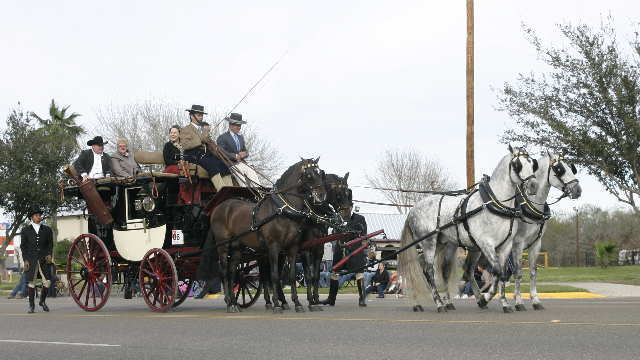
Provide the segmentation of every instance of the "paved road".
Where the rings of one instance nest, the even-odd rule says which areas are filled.
[[[637,359],[640,352],[640,297],[569,300],[546,300],[547,311],[530,310],[523,313],[503,314],[495,301],[488,310],[480,310],[470,300],[457,300],[458,310],[442,314],[435,313],[432,306],[423,313],[413,313],[404,299],[370,299],[367,309],[358,309],[354,295],[340,295],[337,306],[320,312],[298,314],[290,312],[277,316],[265,311],[261,303],[240,314],[226,314],[221,299],[188,300],[176,311],[164,315],[149,312],[141,299],[127,300],[112,298],[104,309],[97,313],[84,313],[68,298],[51,299],[52,313],[24,314],[26,301],[0,299],[0,359],[177,359],[216,359],[220,358],[243,359],[406,359],[441,358],[466,359],[488,358],[495,359]],[[30,343],[21,341],[40,341],[48,343]]]

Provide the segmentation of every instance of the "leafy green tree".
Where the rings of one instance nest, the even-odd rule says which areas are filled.
[[[599,242],[595,243],[595,250],[596,258],[599,264],[603,268],[607,268],[612,260],[616,258],[615,248],[616,250],[617,244],[608,240],[604,242]]]
[[[7,120],[7,127],[0,137],[0,206],[10,220],[6,239],[0,246],[0,255],[4,254],[7,246],[19,230],[20,226],[26,221],[29,211],[35,206],[42,208],[47,216],[55,213],[60,210],[75,205],[66,202],[60,198],[58,181],[61,177],[61,168],[72,160],[78,147],[76,138],[83,130],[75,124],[76,113],[66,117],[66,108],[59,110],[53,101],[50,111],[51,119],[44,120],[22,110],[13,110]],[[0,259],[0,272],[4,272],[4,262]],[[41,124],[36,128],[35,123]]]
[[[507,112],[515,121],[515,127],[504,132],[502,140],[506,142],[521,142],[527,145],[534,145],[564,154],[567,159],[583,167],[620,201],[631,206],[636,214],[640,213],[637,198],[640,193],[640,159],[638,152],[640,145],[640,40],[638,31],[625,48],[619,45],[610,17],[598,29],[585,25],[559,25],[559,29],[566,41],[566,46],[545,45],[531,28],[524,28],[527,39],[536,50],[540,59],[549,67],[548,72],[540,74],[520,74],[515,83],[506,83],[498,93],[499,109]]]

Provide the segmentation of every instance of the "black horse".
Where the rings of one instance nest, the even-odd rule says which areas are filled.
[[[304,258],[305,277],[307,284],[307,297],[310,311],[322,310],[320,303],[318,291],[320,275],[320,270],[324,249],[324,244],[320,244],[306,249],[303,252]],[[347,182],[349,173],[346,173],[344,177],[333,174],[326,174],[325,180],[327,195],[327,208],[329,204],[333,207],[322,212],[328,216],[332,216],[340,213],[351,205],[352,199],[352,194]],[[303,235],[303,242],[328,236],[328,225],[315,223],[309,225]]]
[[[257,203],[239,199],[229,199],[214,208],[210,216],[210,235],[217,244],[228,312],[238,312],[239,308],[232,293],[233,279],[233,270],[241,260],[241,247],[247,247],[266,254],[268,260],[274,312],[282,312],[279,294],[283,294],[279,270],[279,255],[283,251],[290,264],[294,264],[301,244],[301,235],[308,223],[311,206],[319,206],[325,203],[327,194],[324,179],[324,174],[318,167],[318,159],[303,159],[289,168],[276,183],[272,193]],[[305,311],[298,299],[296,287],[292,286],[291,299],[295,306],[296,311]],[[289,272],[290,283],[295,285],[295,266],[291,266]]]

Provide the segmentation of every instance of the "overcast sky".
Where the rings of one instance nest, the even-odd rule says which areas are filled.
[[[51,98],[83,115],[79,122],[89,128],[95,126],[95,110],[102,105],[141,102],[151,98],[180,103],[186,108],[193,104],[214,105],[219,112],[227,111],[275,61],[287,52],[282,62],[237,110],[283,153],[287,166],[302,157],[321,156],[321,168],[339,174],[351,171],[350,184],[365,185],[365,173],[372,173],[378,156],[384,149],[412,147],[443,164],[461,186],[465,183],[465,67],[466,1],[200,1],[3,1],[0,5],[0,117],[3,121],[19,101],[25,108],[45,115]],[[532,26],[546,41],[563,44],[555,24],[568,21],[596,25],[609,13],[615,18],[621,41],[629,37],[640,8],[638,1],[475,1],[475,72],[476,178],[491,171],[507,149],[497,138],[511,122],[507,115],[496,111],[495,88],[515,79],[518,73],[544,70],[521,31],[522,22]],[[566,212],[576,205],[595,203],[609,208],[619,205],[597,182],[580,172],[584,195],[579,201],[564,201],[555,208]],[[356,200],[383,200],[375,191],[355,189]],[[363,211],[393,212],[393,208],[362,206]]]

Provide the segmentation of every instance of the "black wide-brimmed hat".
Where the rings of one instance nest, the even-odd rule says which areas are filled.
[[[206,115],[208,114],[204,111],[204,106],[200,105],[195,105],[195,104],[191,106],[191,109],[187,109],[184,111],[188,111],[190,113],[200,113]]]
[[[103,139],[101,136],[97,136],[87,142],[88,147],[89,146],[96,145],[104,146],[106,144],[108,144],[108,141],[103,141]]]
[[[242,119],[242,114],[238,113],[230,113],[229,116],[224,119],[225,120],[234,125],[240,125],[248,123]]]
[[[34,214],[43,214],[43,211],[38,207],[33,207],[29,212],[28,218],[30,219]]]

